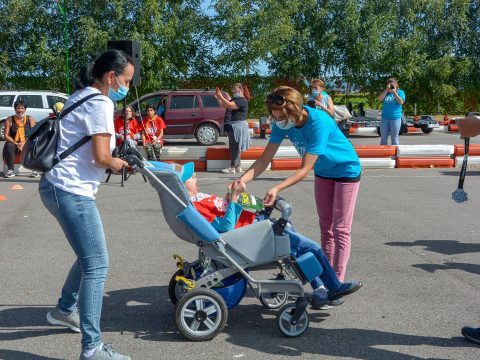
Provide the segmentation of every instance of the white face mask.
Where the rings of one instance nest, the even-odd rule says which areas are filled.
[[[289,120],[277,121],[275,124],[282,130],[287,130],[295,126],[295,123],[292,118],[287,119]]]

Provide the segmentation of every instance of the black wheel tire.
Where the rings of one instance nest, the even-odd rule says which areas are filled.
[[[174,305],[179,301],[177,285],[178,287],[178,282],[175,280],[176,276],[184,276],[184,272],[181,268],[174,273],[169,282],[168,289],[168,295],[173,305]]]
[[[433,128],[429,128],[426,126],[422,126],[421,129],[423,133],[428,134],[429,134],[433,132]]]
[[[219,131],[216,126],[212,124],[207,123],[201,125],[196,129],[195,134],[197,141],[200,145],[203,145],[208,146],[216,144],[217,141],[219,136]]]
[[[377,127],[376,130],[378,135],[381,136],[381,132],[380,127]]]
[[[284,305],[288,299],[290,295],[286,292],[274,292],[276,293],[271,293],[267,294],[263,293],[260,295],[259,300],[264,307],[268,309],[277,309]]]
[[[226,324],[228,316],[228,309],[223,298],[213,290],[205,288],[197,288],[192,290],[179,300],[175,306],[175,321],[177,328],[182,335],[189,340],[196,341],[207,341],[212,339],[222,332]],[[211,309],[212,306],[217,315],[214,322],[203,310]],[[207,331],[199,331],[200,327],[209,327],[204,323],[207,317],[210,321],[210,326],[213,322],[214,326]],[[183,316],[187,313],[186,309],[190,314],[195,311],[192,315],[193,321],[188,325]],[[196,308],[200,300],[203,307],[206,303],[208,307],[201,309]],[[194,327],[194,320],[199,323],[196,331],[190,327]],[[195,309],[190,308],[195,304]],[[198,315],[199,320],[196,319]]]
[[[406,127],[403,123],[400,128],[399,135],[402,135],[408,133],[407,125]]]
[[[276,319],[276,324],[278,329],[284,336],[292,338],[300,336],[308,330],[309,324],[309,316],[307,311],[305,310],[296,325],[294,329],[285,327],[289,325],[288,318],[291,313],[295,308],[295,303],[290,303],[285,305],[278,311]],[[297,328],[298,324],[301,327]]]
[[[0,141],[5,141],[4,131],[5,129],[5,121],[2,121],[0,124]]]

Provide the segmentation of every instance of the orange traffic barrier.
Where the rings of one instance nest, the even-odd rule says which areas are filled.
[[[419,128],[411,127],[407,127],[407,132],[410,133],[416,133],[421,131],[421,129]]]
[[[399,168],[449,168],[455,166],[455,159],[448,157],[421,157],[416,158],[404,157],[397,158],[396,167]]]
[[[252,129],[254,128],[254,123],[252,122],[248,122],[248,126],[251,130]]]
[[[296,158],[294,159],[272,159],[271,164],[271,170],[295,170],[300,169],[302,161],[302,159],[300,158]]]
[[[356,145],[354,147],[357,154],[360,158],[386,158],[391,157],[396,155],[397,150],[397,146],[383,145]]]
[[[450,124],[448,126],[448,131],[453,132],[458,132],[458,125],[454,125]]]
[[[7,197],[3,196],[4,195],[0,195],[0,201],[4,201],[7,200]]]
[[[182,165],[189,162],[193,162],[194,163],[195,171],[202,172],[207,170],[207,165],[206,161],[193,160],[189,160],[183,159],[174,160],[168,159],[170,160],[161,160],[162,162],[169,163],[174,163]]]
[[[480,144],[470,144],[469,147],[469,155],[475,156],[479,156],[480,154]],[[464,145],[455,145],[454,148],[455,148],[454,153],[455,156],[464,156],[465,154],[465,150]]]
[[[353,126],[349,128],[349,134],[352,134],[356,132],[356,128],[354,128]]]
[[[206,160],[227,160],[231,159],[231,157],[229,149],[225,147],[208,147],[206,153]],[[263,152],[265,147],[252,147],[247,150],[241,153],[241,160],[254,160],[258,159]]]

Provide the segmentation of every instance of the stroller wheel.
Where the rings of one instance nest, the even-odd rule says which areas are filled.
[[[260,294],[259,300],[265,308],[272,309],[277,309],[284,305],[288,298],[288,293],[286,292],[274,292],[272,293],[264,293]]]
[[[228,315],[228,310],[223,298],[213,290],[204,288],[198,288],[190,291],[180,298],[175,306],[175,317],[176,325],[180,333],[188,339],[195,341],[205,341],[210,340],[222,331],[226,323]]]
[[[178,269],[173,275],[169,282],[168,289],[168,294],[171,302],[175,305],[181,297],[182,297],[188,292],[185,288],[183,282],[175,280],[177,276],[184,276],[184,272],[182,269]]]
[[[309,316],[307,312],[308,311],[304,311],[296,324],[292,324],[293,316],[293,312],[297,306],[293,303],[290,303],[283,306],[279,311],[277,315],[276,321],[277,327],[284,336],[289,337],[296,337],[300,336],[308,329],[309,325]]]

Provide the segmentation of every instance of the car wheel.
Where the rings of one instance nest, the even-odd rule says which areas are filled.
[[[377,127],[376,130],[378,135],[381,136],[381,132],[380,127]]]
[[[433,132],[433,128],[429,128],[426,126],[422,126],[421,129],[423,133],[428,134],[429,134]]]
[[[5,139],[4,128],[5,130],[4,124],[5,126],[5,121],[2,121],[0,124],[0,141],[4,141]]]
[[[404,124],[402,124],[400,129],[399,134],[400,135],[406,134],[408,131],[407,126]]]
[[[206,123],[199,126],[196,131],[195,136],[197,140],[200,145],[214,145],[217,141],[219,136],[219,132],[216,126],[215,125]]]

